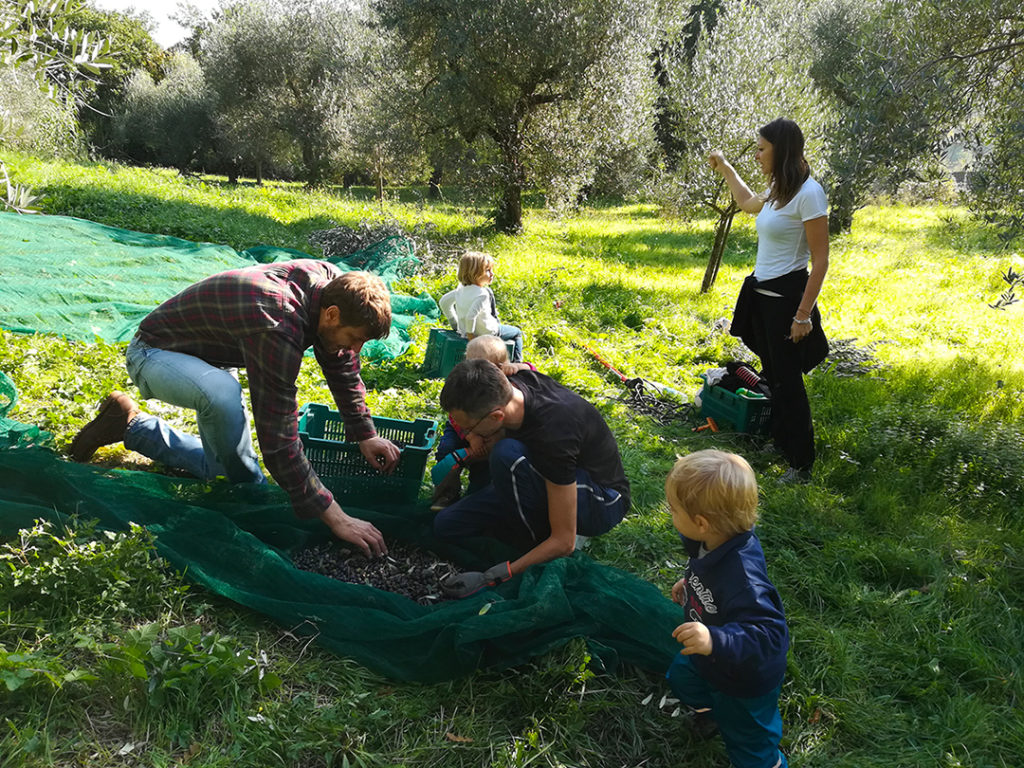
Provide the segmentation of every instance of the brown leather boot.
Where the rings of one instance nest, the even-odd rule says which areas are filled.
[[[97,416],[79,431],[71,443],[69,451],[71,458],[77,462],[87,462],[99,447],[123,441],[127,426],[140,412],[136,403],[127,395],[119,391],[113,391],[102,402]]]

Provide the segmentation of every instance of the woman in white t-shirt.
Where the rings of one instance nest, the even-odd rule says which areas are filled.
[[[723,176],[739,209],[757,215],[758,250],[753,274],[745,281],[734,316],[732,334],[739,336],[761,359],[763,374],[772,389],[772,436],[776,447],[791,465],[781,479],[786,482],[809,482],[815,457],[813,427],[802,375],[820,362],[828,352],[816,304],[828,268],[829,256],[827,201],[821,185],[812,178],[804,154],[804,137],[797,123],[781,117],[759,129],[755,158],[770,183],[765,193],[755,195],[719,150],[709,156],[710,167]]]

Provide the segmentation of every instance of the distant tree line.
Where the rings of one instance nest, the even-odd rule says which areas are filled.
[[[705,165],[708,151],[721,147],[753,181],[752,150],[756,127],[780,115],[794,117],[805,130],[813,173],[829,188],[832,232],[844,231],[870,196],[939,173],[936,160],[953,145],[971,160],[968,204],[1011,234],[1024,230],[1024,45],[1024,10],[1012,0],[625,0],[227,0],[209,17],[188,18],[191,37],[168,53],[152,42],[148,18],[94,10],[81,0],[2,0],[0,15],[0,146],[47,152],[89,152],[130,162],[173,166],[183,173],[212,172],[238,177],[300,179],[310,184],[372,183],[382,196],[387,185],[426,184],[436,196],[449,184],[474,184],[493,191],[495,226],[509,233],[521,228],[523,192],[538,189],[552,207],[574,206],[590,195],[640,196],[680,210],[696,206],[715,211],[719,219],[705,285],[713,281],[735,211],[727,192]]]

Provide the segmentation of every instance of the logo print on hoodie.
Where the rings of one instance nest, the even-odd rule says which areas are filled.
[[[693,593],[700,601],[703,606],[704,610],[711,614],[716,614],[718,610],[715,604],[713,594],[710,589],[704,586],[699,577],[695,574],[691,573],[688,579],[688,581]]]

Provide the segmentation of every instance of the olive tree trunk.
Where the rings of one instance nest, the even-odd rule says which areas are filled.
[[[707,293],[713,285],[717,276],[722,259],[733,220],[739,209],[735,202],[731,200],[725,209],[719,209],[719,219],[716,226],[714,243],[702,283],[700,294]]]

